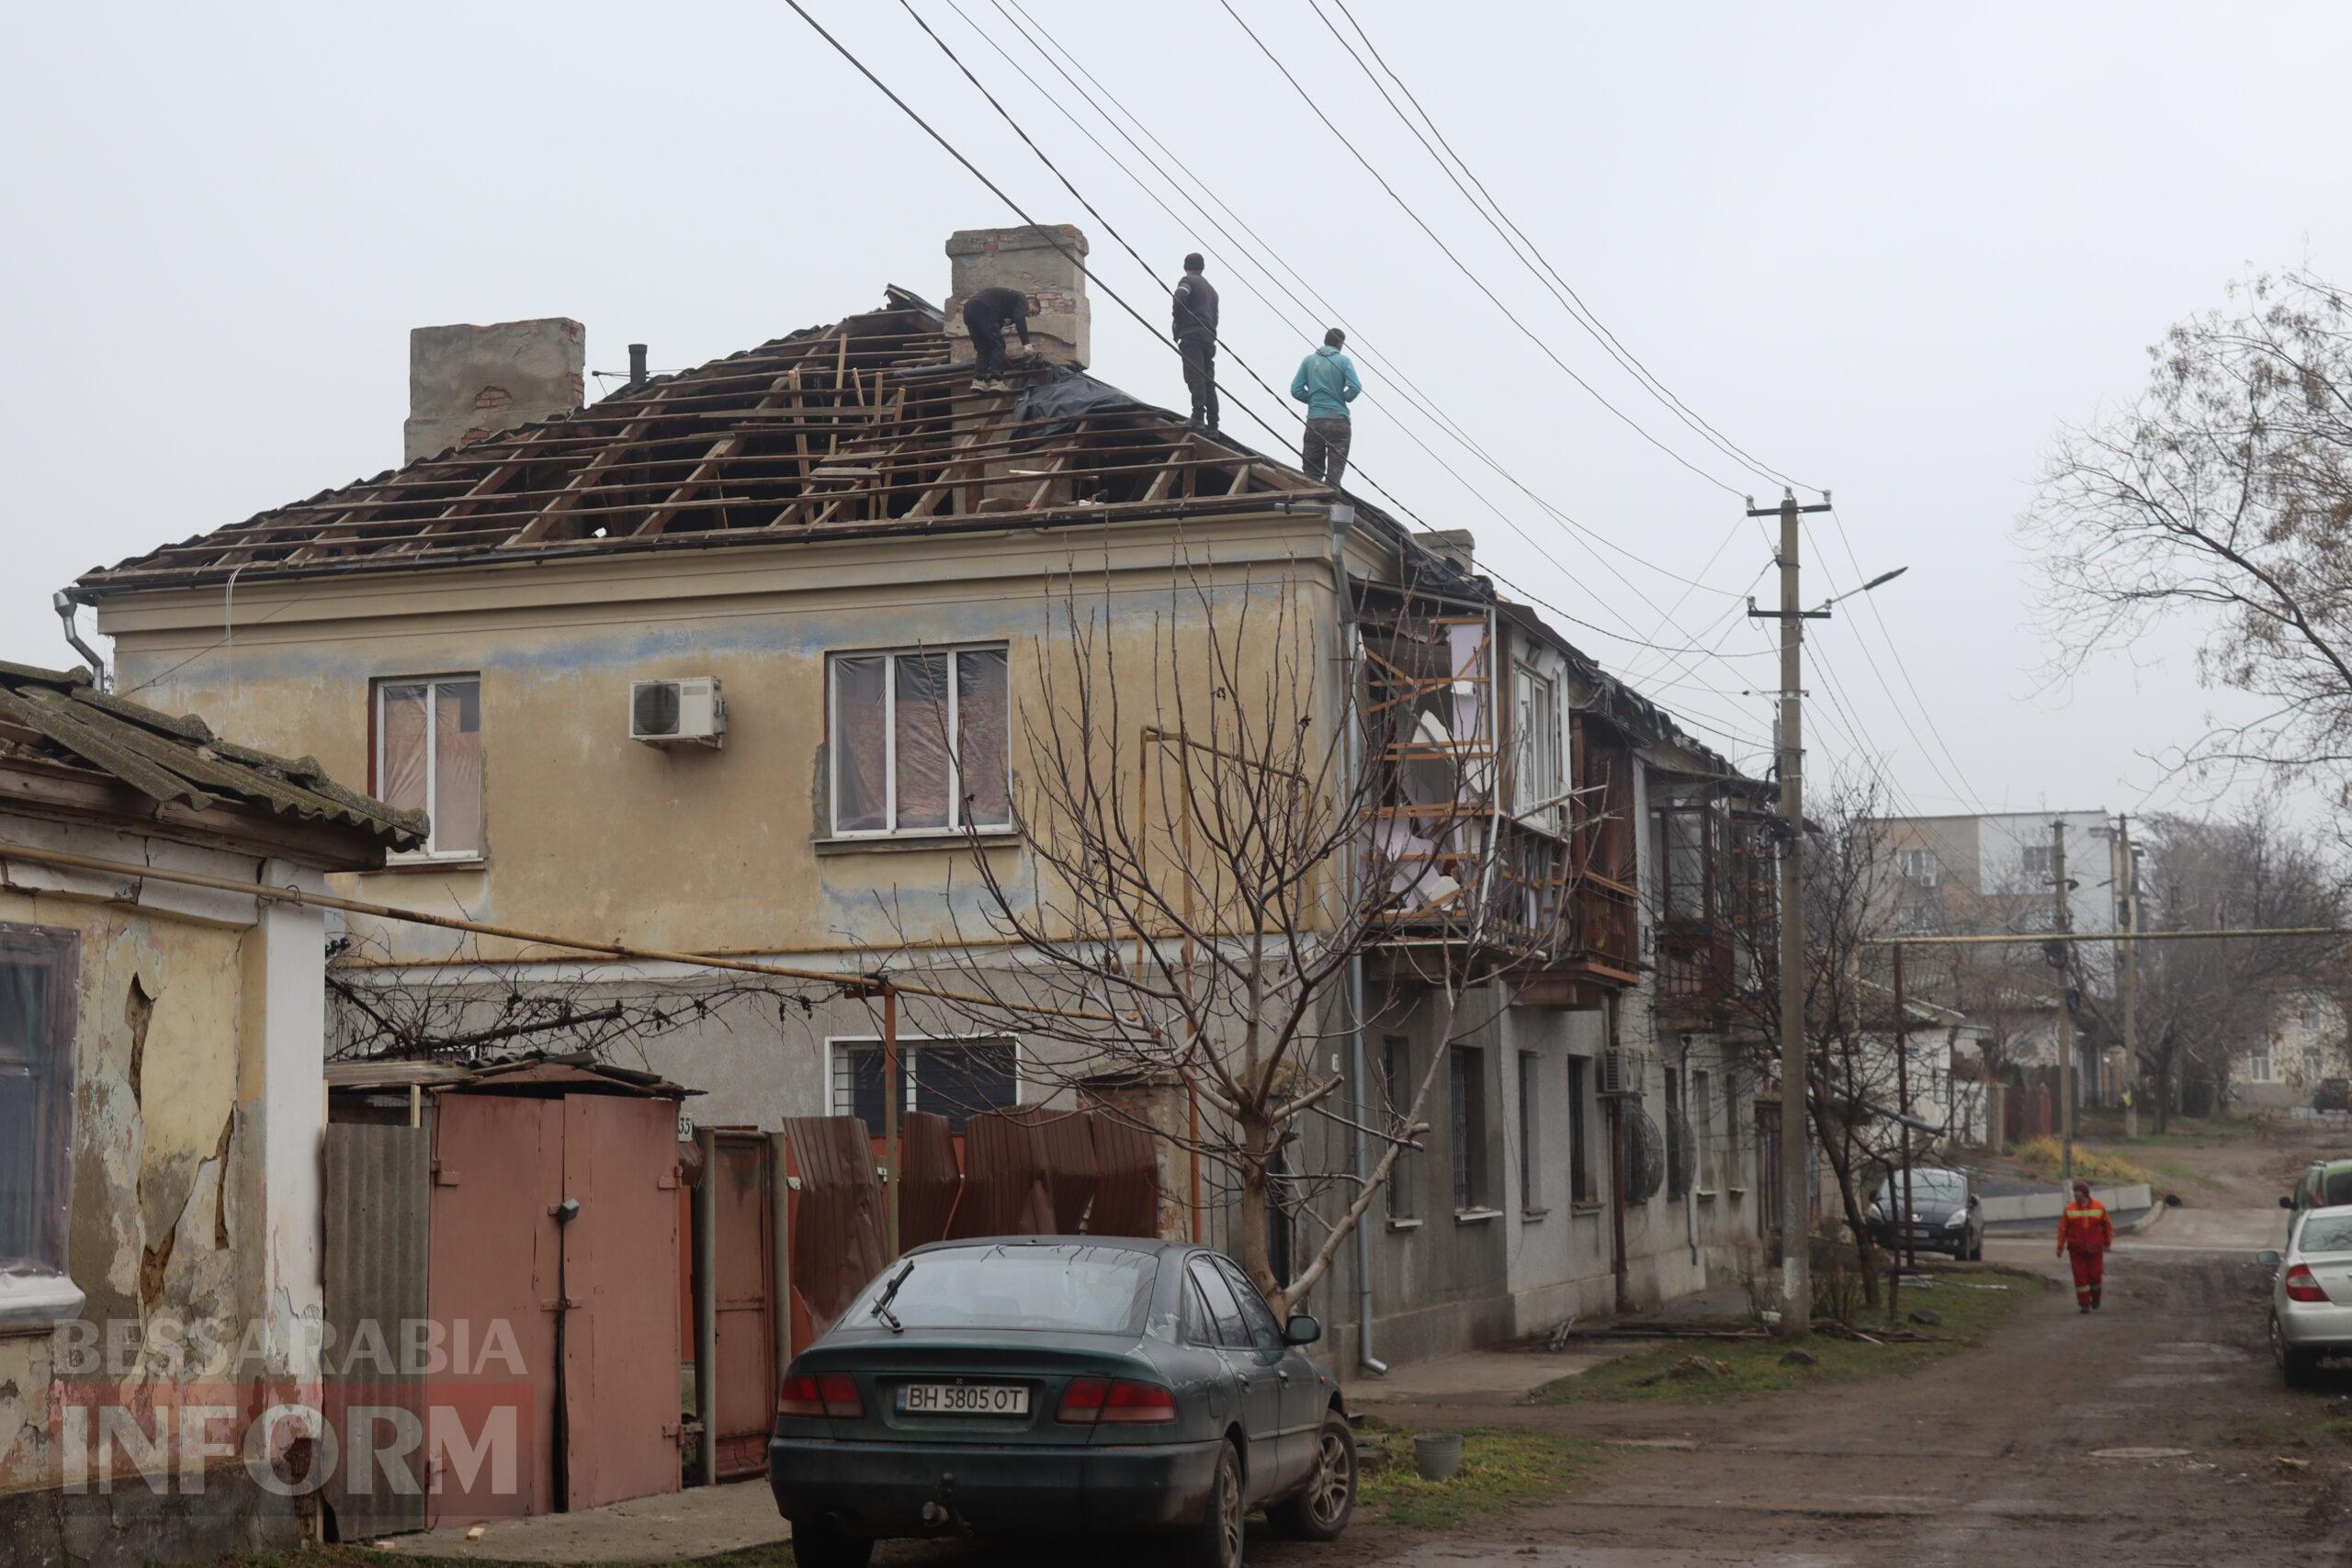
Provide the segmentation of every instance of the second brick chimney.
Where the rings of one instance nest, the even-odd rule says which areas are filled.
[[[520,425],[561,415],[582,406],[584,386],[584,329],[581,322],[562,317],[479,325],[460,324],[414,328],[411,335],[411,412],[403,427],[405,463]]]

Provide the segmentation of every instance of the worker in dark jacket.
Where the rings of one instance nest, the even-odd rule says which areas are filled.
[[[1172,292],[1172,334],[1182,355],[1184,379],[1191,398],[1191,422],[1212,431],[1218,429],[1219,407],[1214,370],[1218,319],[1218,294],[1204,276],[1204,257],[1196,252],[1183,258],[1184,276]]]
[[[1005,378],[1006,362],[1002,333],[1007,324],[1016,329],[1024,352],[1031,347],[1027,318],[1032,313],[1033,300],[1021,291],[1001,286],[976,290],[964,303],[963,319],[977,350],[973,390],[1003,391],[1012,389]]]

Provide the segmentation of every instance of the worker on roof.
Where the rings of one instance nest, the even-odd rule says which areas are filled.
[[[1172,334],[1182,355],[1184,379],[1191,398],[1191,423],[1213,432],[1218,428],[1219,408],[1214,371],[1218,320],[1218,293],[1204,276],[1204,264],[1202,254],[1193,252],[1183,259],[1184,275],[1171,293]]]
[[[976,349],[975,377],[971,389],[979,391],[1008,391],[1012,388],[1005,378],[1006,360],[1002,333],[1008,324],[1016,330],[1024,351],[1029,350],[1031,339],[1026,319],[1036,310],[1035,298],[1006,287],[989,287],[976,291],[964,302],[963,318]]]
[[[2113,1224],[2106,1207],[2092,1196],[2088,1182],[2077,1179],[2073,1184],[2073,1199],[2063,1212],[2058,1235],[2058,1252],[2069,1258],[2080,1312],[2087,1314],[2101,1305],[2104,1254],[2114,1246]]]
[[[1345,339],[1342,331],[1335,326],[1326,333],[1323,345],[1302,361],[1290,390],[1294,399],[1308,405],[1302,451],[1302,468],[1308,478],[1340,489],[1352,436],[1348,404],[1361,393],[1362,386],[1351,360],[1341,352]]]

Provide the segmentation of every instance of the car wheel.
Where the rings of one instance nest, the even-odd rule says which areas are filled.
[[[2309,1352],[2300,1349],[2287,1342],[2280,1321],[2274,1312],[2269,1321],[2269,1337],[2274,1358],[2280,1370],[2286,1387],[2298,1389],[2309,1386],[2313,1380],[2317,1358]]]
[[[794,1521],[791,1540],[794,1560],[798,1568],[867,1568],[875,1546],[872,1539],[851,1536],[828,1520]]]
[[[1245,1508],[1239,1457],[1230,1441],[1221,1445],[1204,1517],[1183,1537],[1176,1559],[1186,1568],[1242,1568]]]
[[[1269,1520],[1278,1533],[1290,1539],[1325,1542],[1340,1537],[1350,1520],[1355,1500],[1357,1462],[1353,1435],[1343,1416],[1333,1411],[1328,1412],[1318,1436],[1316,1463],[1304,1491],[1269,1510]]]

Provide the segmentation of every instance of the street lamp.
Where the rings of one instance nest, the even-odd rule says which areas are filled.
[[[1905,574],[1908,570],[1907,565],[1884,572],[1858,587],[1823,601],[1815,613],[1825,612],[1831,606],[1845,599],[1871,592]]]

